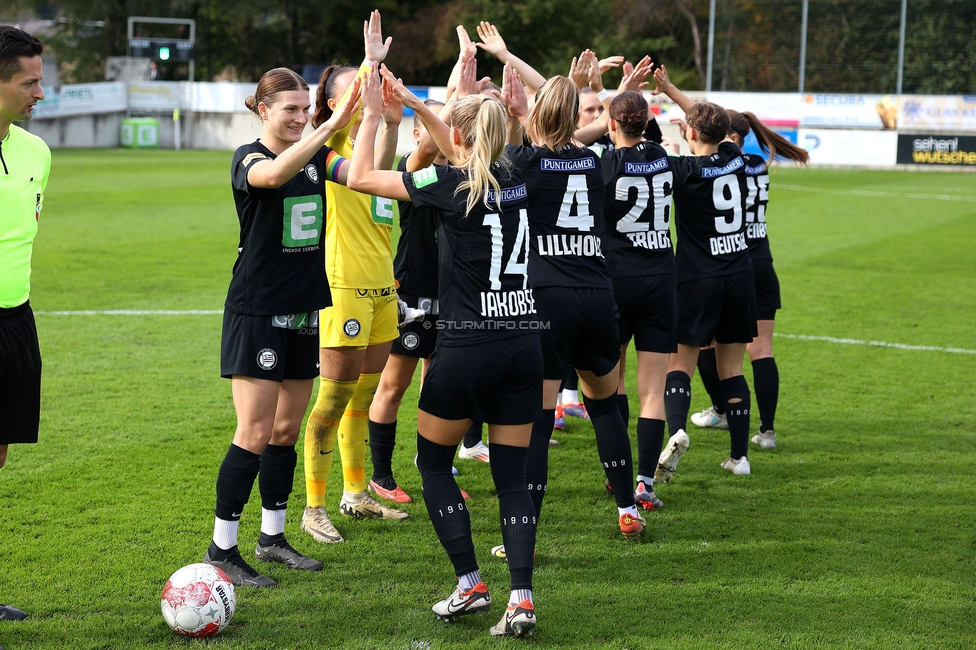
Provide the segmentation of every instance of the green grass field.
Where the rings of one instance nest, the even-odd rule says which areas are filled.
[[[782,379],[775,452],[751,451],[752,477],[733,477],[718,467],[728,454],[728,434],[691,428],[692,444],[673,482],[657,491],[667,509],[648,515],[649,533],[640,543],[627,543],[618,533],[613,501],[605,491],[590,424],[572,420],[551,455],[549,491],[539,531],[534,595],[540,623],[528,647],[627,648],[972,648],[976,616],[976,178],[973,174],[776,169],[767,220],[784,298],[776,330],[782,334],[875,341],[969,351],[915,350],[782,337],[774,342]],[[404,522],[349,521],[337,514],[342,472],[333,470],[329,505],[346,544],[318,546],[298,528],[303,501],[301,460],[286,531],[295,547],[325,562],[325,571],[308,575],[262,564],[279,585],[275,590],[238,590],[238,611],[229,627],[211,642],[182,640],[168,629],[159,611],[159,592],[173,570],[201,559],[212,533],[214,481],[235,425],[229,382],[218,378],[220,315],[62,315],[49,312],[91,310],[220,310],[236,253],[238,229],[229,187],[229,152],[55,151],[53,171],[34,251],[33,296],[45,366],[40,445],[13,446],[0,479],[0,600],[26,609],[32,617],[22,623],[0,622],[0,644],[8,650],[51,648],[496,648],[520,643],[488,637],[508,590],[507,568],[487,553],[501,538],[488,466],[459,460],[459,484],[472,494],[471,513],[483,576],[498,600],[491,614],[447,625],[434,619],[429,606],[453,589],[453,573],[428,520],[414,467],[416,391],[409,393],[401,413],[395,469],[402,486],[417,499]],[[241,525],[241,547],[246,554],[259,533],[260,503],[256,488]],[[696,377],[693,410],[704,408],[707,399]]]

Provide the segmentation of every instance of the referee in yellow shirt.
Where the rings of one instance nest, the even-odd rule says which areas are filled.
[[[325,506],[326,484],[333,460],[334,444],[338,443],[343,468],[344,490],[339,512],[345,516],[403,520],[408,513],[382,504],[367,493],[366,465],[369,409],[394,340],[398,336],[396,291],[393,273],[391,240],[393,209],[391,200],[358,193],[330,181],[326,185],[326,269],[334,305],[320,312],[320,389],[307,425],[304,450],[307,502],[301,527],[319,542],[334,543],[344,541],[329,518]],[[364,28],[366,59],[360,69],[335,65],[326,69],[319,81],[313,127],[327,120],[357,75],[368,73],[371,61],[384,61],[392,39],[382,40],[379,11],[373,11]],[[335,134],[326,144],[341,156],[351,158],[361,118],[361,111],[346,128]],[[392,168],[398,124],[384,122],[377,153],[377,168]]]
[[[0,26],[0,170],[0,469],[4,465],[9,444],[37,442],[40,408],[41,360],[34,318],[29,303],[32,246],[35,237],[51,163],[50,150],[42,140],[11,123],[31,119],[34,107],[44,96],[40,83],[42,76],[41,43],[32,35],[10,26]],[[14,607],[0,604],[0,620],[20,620],[27,617],[26,613]]]

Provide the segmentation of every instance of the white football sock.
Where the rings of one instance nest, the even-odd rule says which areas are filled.
[[[563,389],[561,393],[561,405],[573,404],[574,405],[579,403],[579,399],[578,390]]]
[[[482,581],[479,570],[475,570],[475,571],[467,573],[459,577],[459,585],[462,591],[467,592]]]
[[[239,521],[225,520],[215,517],[215,522],[213,540],[216,545],[223,550],[228,550],[238,545],[237,544]]]
[[[618,507],[618,516],[622,516],[625,514],[630,514],[635,517],[638,517],[639,515],[636,505],[624,508]]]
[[[262,516],[261,533],[268,535],[272,535],[283,534],[284,530],[285,522],[286,509],[276,510],[269,510],[262,508]]]
[[[511,606],[516,606],[525,600],[529,600],[530,604],[532,601],[532,589],[511,589],[508,605]]]

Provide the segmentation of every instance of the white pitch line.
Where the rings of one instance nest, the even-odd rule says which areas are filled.
[[[913,193],[885,192],[886,191],[862,190],[828,189],[805,186],[790,185],[777,183],[773,185],[773,189],[780,188],[790,190],[819,193],[880,197],[888,197],[914,199],[929,199],[953,201],[976,202],[976,196],[957,196],[941,194]]]
[[[223,314],[223,310],[84,310],[80,311],[35,311],[35,315],[52,315],[65,316],[88,315],[118,315],[129,316],[152,315],[218,315]]]
[[[963,354],[976,355],[976,350],[950,347],[926,346],[909,345],[882,341],[870,341],[836,337],[789,334],[776,332],[773,336],[783,338],[813,341],[824,341],[838,344],[857,345],[892,348],[913,351],[928,351]]]
[[[882,341],[871,341],[836,337],[781,333],[776,331],[775,337],[798,340],[819,341],[841,344],[891,348],[912,351],[926,351],[976,355],[976,350],[950,347],[908,345]],[[221,315],[224,310],[84,310],[82,311],[35,311],[35,315],[57,315],[61,316],[90,315],[120,315],[127,316],[150,315]]]

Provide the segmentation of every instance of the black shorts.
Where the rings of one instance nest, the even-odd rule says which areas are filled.
[[[535,333],[521,336],[503,338],[493,342],[464,346],[437,346],[433,353],[430,366],[424,379],[419,400],[419,409],[442,419],[457,420],[469,418],[476,422],[504,425],[526,424],[537,420],[542,415],[542,355],[539,336]]]
[[[719,343],[750,343],[758,333],[756,322],[756,297],[753,271],[744,271],[728,275],[678,282],[678,317],[679,321],[678,340],[680,344],[699,347],[708,345],[714,340]]]
[[[221,343],[221,377],[228,378],[237,375],[277,381],[288,379],[313,379],[319,375],[319,320],[317,311],[304,314],[276,316],[243,315],[224,309]]]
[[[619,278],[614,280],[614,294],[620,315],[619,328],[621,345],[627,344],[633,336],[637,351],[661,353],[672,353],[677,351],[677,277],[672,274]]]
[[[620,333],[618,325],[619,315],[612,290],[593,288],[543,287],[533,290],[539,320],[542,326],[541,333],[545,379],[564,379],[568,365],[591,372],[602,377],[612,371],[619,361],[620,353]]]
[[[436,299],[423,297],[419,297],[398,292],[398,297],[404,301],[409,307],[423,309],[426,315],[423,321],[410,323],[399,328],[399,337],[393,341],[391,353],[412,358],[429,358],[436,344],[437,336],[436,319]]]
[[[757,312],[757,320],[775,320],[775,312],[781,308],[780,287],[777,275],[773,267],[773,259],[754,259],[753,264],[756,294]]]
[[[38,439],[40,404],[41,375],[42,365],[34,316],[28,302],[17,307],[0,309],[0,445],[19,443],[36,443]]]

